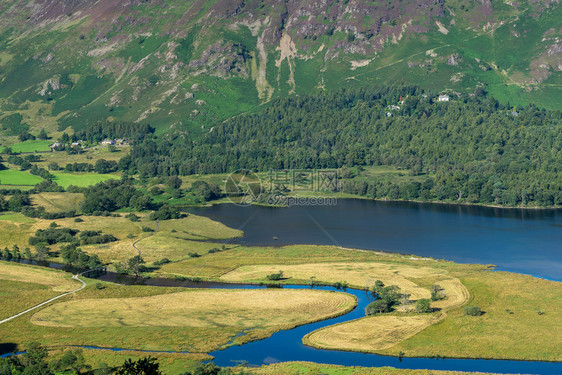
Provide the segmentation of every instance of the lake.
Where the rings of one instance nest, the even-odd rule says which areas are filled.
[[[341,199],[333,206],[296,206],[279,208],[259,206],[239,206],[231,204],[220,204],[209,207],[189,209],[194,213],[222,222],[230,227],[243,230],[245,236],[227,242],[255,246],[276,246],[300,244],[333,245],[358,249],[379,250],[424,256],[464,263],[495,264],[497,269],[527,274],[562,281],[562,209],[537,210],[404,202],[349,199]]]

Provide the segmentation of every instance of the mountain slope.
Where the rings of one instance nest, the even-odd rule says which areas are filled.
[[[479,85],[503,102],[522,105],[532,102],[548,108],[559,109],[562,97],[562,43],[561,8],[558,1],[474,1],[412,0],[390,1],[344,0],[333,1],[259,0],[236,1],[232,0],[132,0],[117,2],[110,0],[4,0],[0,6],[0,123],[8,134],[17,135],[22,129],[43,127],[53,131],[71,126],[79,129],[99,120],[114,119],[152,123],[160,132],[172,128],[196,133],[238,113],[253,111],[271,98],[350,86],[414,83],[434,91],[454,93],[473,92]]]

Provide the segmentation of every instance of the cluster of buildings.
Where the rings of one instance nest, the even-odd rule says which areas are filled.
[[[128,145],[129,141],[125,139],[106,139],[101,142],[102,147],[103,146],[116,145],[120,146],[123,145]],[[64,150],[65,146],[65,144],[58,142],[56,142],[51,145],[50,146],[51,151],[53,151]],[[78,141],[76,142],[72,142],[70,145],[71,149],[77,147],[82,148],[83,146],[84,141]]]

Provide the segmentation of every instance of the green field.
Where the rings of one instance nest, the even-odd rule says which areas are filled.
[[[467,375],[476,374],[472,372],[442,371],[430,370],[424,370],[398,369],[390,367],[379,368],[359,367],[347,367],[335,365],[319,364],[308,362],[286,362],[267,365],[257,368],[252,368],[248,369],[252,374],[261,375],[317,375],[321,374],[326,375]],[[482,373],[477,373],[480,375],[485,375]]]
[[[28,172],[24,171],[20,171],[12,169],[7,169],[3,170],[0,170],[0,184],[5,185],[23,185],[30,186],[35,185],[43,181],[41,177],[33,175]]]
[[[39,152],[50,151],[50,145],[54,142],[51,140],[39,140],[35,141],[29,141],[17,143],[9,146],[13,152],[20,153],[28,153]],[[2,147],[2,152],[4,149]]]
[[[82,173],[73,173],[73,174],[61,172],[51,172],[55,177],[54,182],[63,187],[66,188],[71,185],[81,187],[85,187],[93,185],[111,179],[120,179],[120,176],[111,174]]]

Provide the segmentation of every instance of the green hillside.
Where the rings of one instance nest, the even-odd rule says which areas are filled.
[[[549,109],[560,109],[562,76],[560,19],[562,14],[561,5],[548,1],[501,2],[406,0],[400,2],[340,1],[223,0],[203,1],[131,1],[125,5],[109,0],[98,1],[4,0],[0,6],[0,126],[5,136],[15,136],[24,129],[36,134],[41,127],[54,134],[68,128],[81,129],[100,120],[119,120],[150,123],[160,134],[170,128],[197,133],[239,113],[251,112],[273,98],[349,87],[411,83],[435,92],[470,93],[481,87],[505,104],[524,105],[532,102]]]

